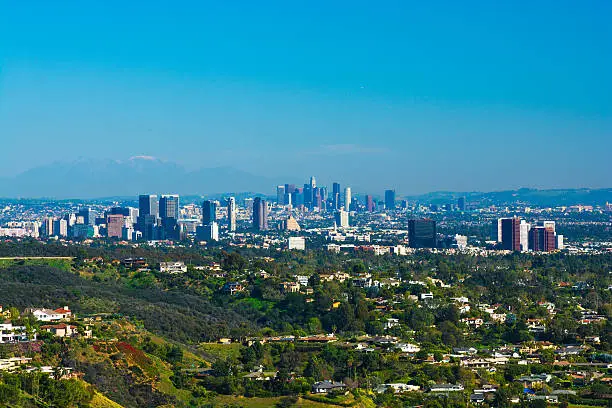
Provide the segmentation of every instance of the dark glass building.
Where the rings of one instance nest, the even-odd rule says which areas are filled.
[[[385,208],[388,210],[394,210],[396,207],[396,195],[395,190],[386,190],[385,193]]]
[[[203,202],[202,207],[202,224],[204,225],[208,225],[215,221],[216,221],[216,203],[212,201],[208,200],[207,200]]]
[[[408,221],[409,237],[409,246],[413,248],[433,248],[437,247],[436,222],[430,219],[414,219]]]
[[[521,251],[520,238],[520,218],[516,217],[511,218],[503,218],[501,221],[501,230],[502,236],[501,243],[502,249],[506,250],[515,251]]]
[[[257,231],[265,231],[268,229],[267,214],[267,205],[265,200],[260,197],[256,197],[253,202],[253,229]]]

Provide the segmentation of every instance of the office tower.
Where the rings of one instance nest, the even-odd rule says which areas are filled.
[[[179,195],[162,195],[159,204],[159,210],[163,234],[163,238],[167,239],[178,240],[180,239],[180,231],[178,227],[179,211]]]
[[[79,210],[78,215],[83,217],[83,223],[89,225],[94,225],[95,223],[95,214],[91,208],[87,207],[88,208],[83,208]]]
[[[230,197],[227,201],[227,209],[228,227],[228,231],[232,232],[237,230],[236,229],[236,206],[235,199],[234,197]]]
[[[217,206],[215,201],[207,200],[202,203],[202,225],[208,225],[217,220],[216,215],[216,210]],[[229,206],[228,209],[229,211]]]
[[[562,235],[557,235],[556,238],[556,249],[561,250],[565,249],[564,248],[564,236]]]
[[[492,221],[491,230],[491,240],[501,243],[502,233],[501,227],[502,223],[502,218],[500,218]]]
[[[511,218],[501,218],[501,237],[502,235],[501,245],[502,249],[513,251],[521,251],[520,232],[520,218],[516,217]]]
[[[53,235],[60,237],[67,237],[68,235],[68,223],[65,219],[61,218],[56,220],[55,220],[53,224]]]
[[[295,198],[296,188],[295,184],[285,184],[284,189],[284,204],[287,205],[295,205]]]
[[[408,221],[409,237],[409,246],[413,248],[433,248],[437,247],[436,222],[430,219],[413,219]]]
[[[531,227],[529,223],[528,224],[525,220],[521,220],[520,223],[520,241],[521,251],[527,251],[529,247],[529,232]]]
[[[542,221],[538,224],[546,228],[550,229],[554,232],[552,233],[556,233],[556,225],[555,221]]]
[[[132,225],[136,224],[139,211],[137,208],[129,207],[113,207],[108,211],[108,215],[123,215],[128,223]]]
[[[536,226],[530,230],[529,239],[529,246],[533,251],[542,252],[549,252],[555,250],[557,243],[555,239],[555,234],[552,226],[548,225],[549,226]]]
[[[316,186],[316,180],[314,176],[313,175],[310,179],[310,185],[313,190]]]
[[[335,223],[337,227],[344,228],[348,228],[349,226],[349,213],[346,211],[342,210],[338,210],[335,214]]]
[[[302,188],[296,188],[296,189],[292,195],[292,205],[295,207],[300,207],[304,205],[304,189]]]
[[[465,211],[466,207],[466,201],[465,197],[459,197],[457,201],[457,205],[459,210],[461,211]]]
[[[351,209],[351,199],[352,201],[351,193],[351,189],[350,187],[346,187],[344,191],[344,208],[346,211],[350,211]]]
[[[367,195],[365,196],[365,200],[366,210],[369,212],[373,212],[375,207],[374,201],[372,195]]]
[[[277,188],[277,204],[280,205],[284,205],[286,204],[285,200],[285,196],[286,190],[284,185],[278,185]]]
[[[253,229],[257,231],[265,231],[268,229],[267,216],[267,204],[265,200],[260,197],[256,197],[253,202]]]
[[[336,182],[335,181],[332,185],[332,195],[331,200],[332,208],[337,211],[340,207],[340,197],[341,195],[340,184]]]
[[[385,193],[385,208],[388,210],[394,210],[396,207],[396,195],[395,190],[386,190]]]
[[[51,217],[45,217],[42,222],[41,231],[41,235],[45,237],[49,237],[53,236],[54,230],[53,231],[54,223],[54,219]]]
[[[106,223],[107,227],[107,236],[110,238],[123,238],[123,229],[125,225],[125,219],[124,215],[120,214],[108,214]]]
[[[208,224],[203,225],[197,227],[196,232],[196,238],[200,241],[205,241],[210,242],[219,240],[219,226],[217,222],[213,221]]]
[[[304,184],[303,189],[303,203],[305,207],[310,209],[312,208],[313,196],[313,191],[312,187],[308,184]]]
[[[158,200],[156,195],[139,195],[139,216],[152,215],[158,218],[159,214],[159,207]]]
[[[314,186],[313,191],[313,196],[312,207],[315,208],[322,209],[323,207],[322,192],[320,188]]]

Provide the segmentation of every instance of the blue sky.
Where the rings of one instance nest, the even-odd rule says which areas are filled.
[[[336,180],[376,192],[392,187],[405,194],[439,190],[496,190],[520,187],[610,187],[612,140],[612,3],[608,1],[463,1],[334,1],[233,1],[146,1],[62,2],[0,0],[0,176],[10,176],[37,165],[80,157],[126,159],[135,155],[151,155],[193,168],[226,165],[263,175],[286,176],[297,183],[312,174],[327,185]]]

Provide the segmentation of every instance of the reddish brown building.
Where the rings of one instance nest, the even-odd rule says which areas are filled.
[[[553,229],[541,226],[537,226],[532,228],[529,232],[529,249],[540,252],[547,252],[554,251],[556,246],[555,237],[555,233]]]
[[[502,245],[502,249],[513,251],[521,251],[520,238],[520,218],[516,217],[512,218],[503,218],[501,221]]]

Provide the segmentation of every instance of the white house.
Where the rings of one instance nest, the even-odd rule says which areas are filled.
[[[50,309],[40,308],[34,308],[26,309],[26,313],[31,313],[37,320],[46,322],[66,320],[72,318],[72,313],[67,305],[62,308],[59,308],[54,310]]]
[[[11,322],[8,321],[0,325],[0,343],[12,343],[25,342],[33,340],[36,340],[36,336],[35,332],[31,337],[28,337],[25,326],[13,326]]]
[[[181,261],[178,261],[174,262],[160,262],[160,272],[167,273],[175,274],[178,273],[186,273],[187,271],[187,266]]]

